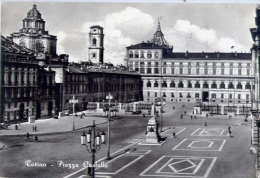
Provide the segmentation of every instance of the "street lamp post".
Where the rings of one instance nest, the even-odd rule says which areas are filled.
[[[163,97],[161,97],[161,111],[160,109],[161,115],[161,121],[160,128],[160,132],[162,132],[163,118],[163,105],[164,101],[163,103],[164,99],[165,96],[163,94]]]
[[[113,96],[110,95],[110,91],[108,96],[105,96],[107,97],[105,98],[109,100],[109,109],[108,113],[109,111],[108,124],[108,138],[107,153],[107,158],[105,159],[109,160],[110,158],[110,116],[111,118],[110,109],[110,100],[114,98],[113,97]]]
[[[86,136],[85,131],[81,136],[81,144],[85,146],[88,152],[92,154],[91,158],[92,158],[91,166],[91,170],[90,174],[92,178],[96,177],[95,176],[95,154],[100,148],[101,144],[104,144],[105,142],[105,136],[104,130],[101,135],[100,137],[99,132],[101,132],[98,127],[96,127],[95,121],[94,119],[92,127],[91,125],[90,128]],[[87,175],[89,175],[89,171],[87,169]],[[89,145],[86,144],[88,143]]]
[[[69,103],[73,103],[73,111],[72,124],[72,129],[74,132],[75,128],[75,124],[74,120],[75,114],[75,103],[78,103],[78,100],[75,100],[75,96],[73,94],[73,99],[69,100]]]

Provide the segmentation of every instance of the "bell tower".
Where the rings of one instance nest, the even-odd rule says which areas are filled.
[[[104,47],[104,39],[103,28],[97,25],[90,27],[89,40],[88,55],[88,59],[93,62],[96,63],[103,63]]]

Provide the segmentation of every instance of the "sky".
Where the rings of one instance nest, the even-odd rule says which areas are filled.
[[[104,28],[104,62],[110,62],[114,64],[124,64],[124,60],[126,53],[126,47],[135,44],[152,39],[157,27],[158,18],[162,17],[160,21],[162,31],[167,42],[174,47],[173,52],[203,52],[213,52],[217,51],[222,52],[250,52],[253,43],[249,29],[255,27],[254,21],[256,4],[234,3],[185,3],[190,0],[186,0],[179,3],[160,3],[156,2],[142,3],[116,2],[112,3],[102,2],[42,2],[36,1],[36,6],[46,23],[44,28],[52,35],[57,36],[57,54],[69,54],[69,62],[88,61],[89,31],[89,27],[95,25],[99,25]],[[31,9],[34,2],[2,2],[1,7],[1,34],[6,37],[22,28],[22,20],[27,16],[27,12]]]

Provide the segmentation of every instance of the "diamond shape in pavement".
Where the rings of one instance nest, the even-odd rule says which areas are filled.
[[[199,141],[200,140],[196,141],[192,141],[192,143],[186,147],[195,148],[210,148],[212,146],[213,142],[211,141],[203,140]]]
[[[184,159],[186,160],[183,160],[169,164],[167,165],[176,173],[181,172],[185,170],[191,169],[197,166],[197,165],[192,162],[192,161],[188,159]]]

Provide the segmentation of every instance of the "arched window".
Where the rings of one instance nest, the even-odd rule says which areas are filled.
[[[131,50],[129,53],[129,58],[133,58],[133,52]]]
[[[94,38],[92,41],[92,45],[95,46],[96,46],[97,40]]]
[[[44,52],[44,47],[41,41],[37,41],[39,42],[36,42],[36,52],[40,53],[38,52]]]
[[[178,86],[178,88],[183,88],[183,82],[181,81],[179,81]]]

